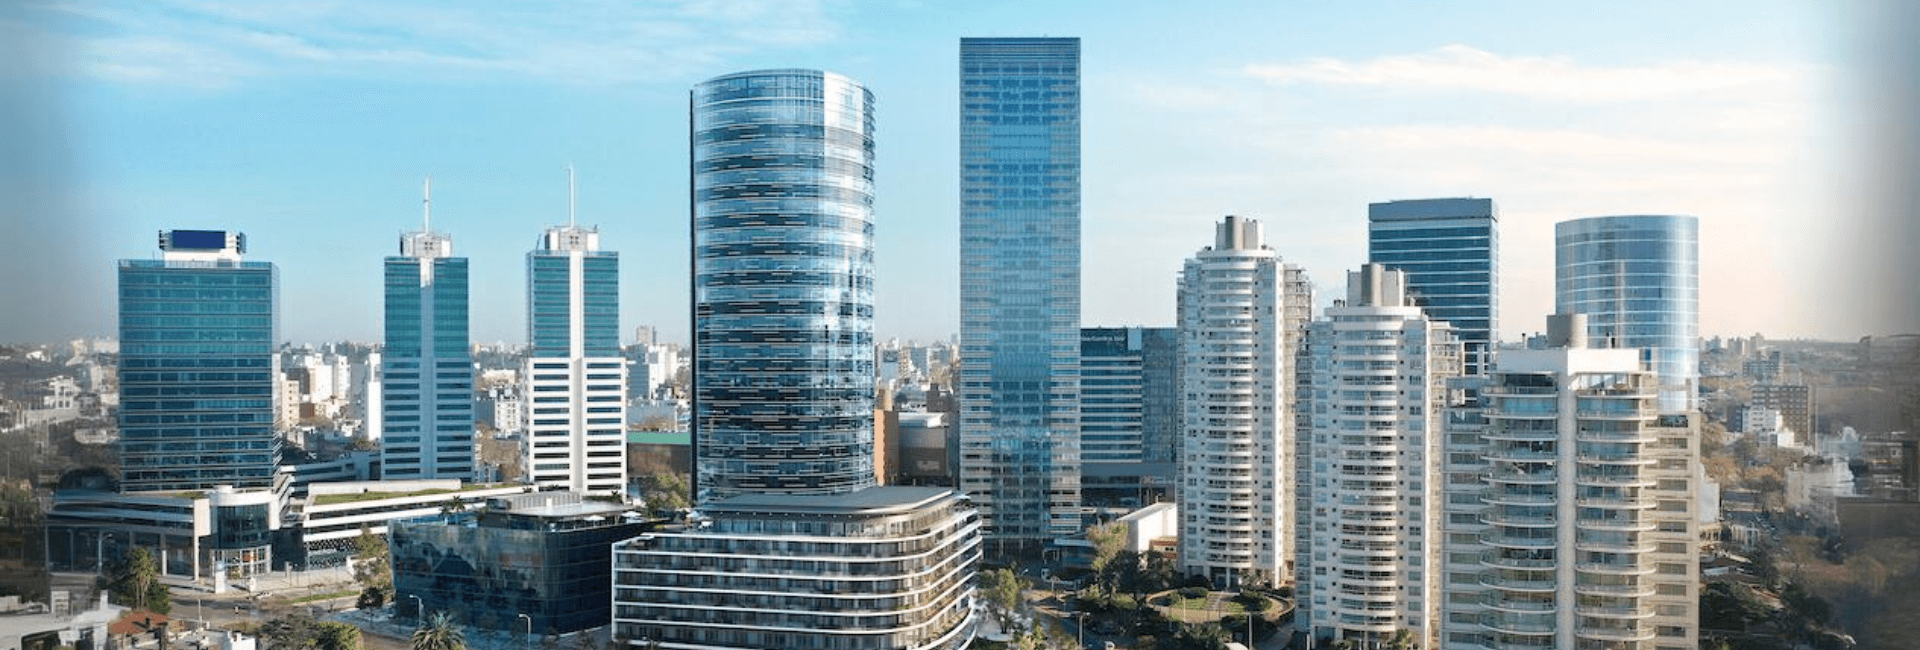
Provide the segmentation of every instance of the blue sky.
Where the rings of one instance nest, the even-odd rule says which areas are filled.
[[[543,227],[566,220],[566,165],[577,167],[579,221],[601,227],[604,246],[622,254],[623,329],[653,323],[671,341],[687,336],[687,87],[710,76],[763,67],[807,67],[843,72],[877,94],[877,328],[881,336],[929,339],[957,331],[957,40],[963,36],[1080,36],[1084,56],[1084,324],[1171,324],[1178,265],[1211,239],[1211,224],[1227,213],[1262,219],[1282,256],[1305,266],[1326,298],[1341,292],[1345,272],[1363,262],[1366,203],[1438,196],[1492,196],[1503,207],[1503,330],[1537,331],[1551,305],[1551,223],[1583,215],[1696,214],[1703,224],[1702,323],[1704,333],[1855,338],[1875,325],[1836,317],[1831,275],[1806,271],[1831,263],[1848,161],[1847,17],[1795,2],[1430,3],[1212,2],[1193,3],[712,1],[531,3],[164,0],[144,3],[30,2],[0,13],[0,31],[33,55],[29,81],[13,85],[24,151],[12,159],[33,183],[0,245],[12,305],[35,305],[0,323],[0,342],[113,333],[113,260],[154,256],[154,231],[174,227],[245,230],[253,257],[280,264],[283,338],[294,341],[379,339],[379,263],[419,221],[421,177],[433,174],[434,222],[473,263],[475,340],[518,342],[523,338],[524,254]]]

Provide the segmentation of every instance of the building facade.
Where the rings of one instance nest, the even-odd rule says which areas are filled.
[[[875,484],[873,429],[873,96],[844,75],[808,70],[766,70],[723,75],[694,86],[690,102],[693,136],[692,283],[694,350],[692,425],[696,448],[696,501],[753,492],[827,494],[851,492]]]
[[[1449,529],[1448,555],[1480,554],[1480,572],[1447,579],[1479,581],[1478,602],[1449,602],[1443,647],[1480,649],[1615,648],[1630,650],[1675,650],[1698,647],[1698,525],[1693,491],[1703,486],[1695,448],[1699,419],[1692,413],[1662,413],[1660,380],[1641,368],[1641,351],[1585,347],[1586,324],[1576,316],[1556,316],[1549,326],[1550,349],[1505,351],[1479,399],[1479,414],[1485,417],[1480,521],[1465,524],[1479,535],[1471,541],[1465,529]]]
[[[1591,337],[1609,347],[1638,349],[1662,384],[1660,406],[1665,411],[1688,411],[1697,408],[1699,365],[1698,307],[1698,226],[1696,217],[1638,215],[1591,217],[1560,222],[1555,225],[1556,250],[1555,305],[1557,314],[1587,314]]]
[[[1030,547],[1082,530],[1080,479],[1080,221],[1081,199],[1080,49],[1078,38],[962,38],[960,46],[960,250],[961,310],[959,392],[960,485],[980,505],[988,537]]]
[[[121,489],[128,492],[207,490],[223,484],[242,489],[271,489],[283,439],[275,430],[277,314],[277,271],[271,263],[242,260],[246,241],[240,232],[173,230],[159,232],[160,260],[121,260],[118,270],[121,404],[119,409]]]
[[[960,650],[972,640],[975,620],[973,576],[980,558],[979,516],[964,495],[947,488],[875,487],[850,495],[747,494],[704,504],[700,520],[682,529],[654,531],[619,543],[614,547],[614,635],[643,647],[650,642],[669,650],[733,648],[783,648],[795,650]]]
[[[382,477],[393,479],[445,479],[472,480],[474,467],[474,430],[473,361],[470,349],[468,259],[452,256],[452,239],[427,227],[400,237],[399,255],[385,258],[385,343],[381,364]]]
[[[1175,328],[1083,328],[1081,339],[1081,447],[1083,463],[1173,463],[1180,422],[1177,397],[1178,332]]]
[[[625,494],[625,362],[620,352],[618,318],[618,258],[615,252],[600,250],[598,230],[570,225],[547,228],[527,258],[529,352],[522,369],[529,435],[523,465],[535,485],[596,494]],[[390,435],[394,424],[385,423]]]
[[[1264,244],[1260,222],[1229,215],[1216,228],[1215,244],[1187,260],[1179,285],[1178,309],[1182,362],[1182,450],[1177,501],[1182,522],[1178,563],[1183,574],[1204,576],[1224,589],[1248,580],[1276,585],[1292,576],[1296,450],[1296,360],[1312,305],[1311,287],[1300,268],[1283,263],[1278,253]]]
[[[641,533],[645,527],[621,505],[584,500],[579,493],[547,491],[489,499],[485,508],[461,513],[392,521],[388,526],[396,606],[414,614],[448,611],[471,626],[518,634],[569,633],[608,624],[611,610],[611,586],[606,573],[615,543]]]
[[[1385,265],[1406,272],[1409,293],[1430,318],[1450,323],[1464,347],[1466,374],[1480,374],[1489,368],[1499,334],[1499,212],[1492,198],[1446,198],[1382,202],[1369,204],[1369,263]]]
[[[1430,317],[1410,299],[1407,274],[1371,263],[1348,275],[1347,297],[1311,326],[1307,346],[1313,374],[1312,425],[1301,437],[1311,464],[1302,467],[1311,499],[1298,507],[1311,513],[1301,516],[1298,594],[1314,633],[1361,644],[1385,643],[1405,629],[1419,647],[1432,647],[1439,641],[1442,573],[1443,445],[1441,409],[1447,381],[1461,373],[1461,349],[1448,324]]]

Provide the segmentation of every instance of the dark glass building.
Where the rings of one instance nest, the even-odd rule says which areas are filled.
[[[1081,196],[1080,43],[1078,38],[962,38],[960,45],[960,279],[961,311],[959,393],[960,487],[979,503],[988,537],[1034,544],[1069,536],[1082,530],[1080,420]]]
[[[1465,374],[1482,374],[1489,370],[1499,333],[1499,222],[1497,206],[1491,198],[1446,198],[1394,201],[1369,204],[1369,262],[1406,272],[1408,292],[1416,305],[1422,307],[1429,318],[1450,323],[1465,349]]]
[[[244,235],[239,232],[176,230],[160,232],[159,243],[163,254],[160,260],[121,260],[118,272],[121,406],[119,412],[122,491],[198,491],[225,484],[240,488],[271,488],[282,442],[274,428],[275,348],[277,333],[277,271],[272,263],[243,261]]]
[[[747,493],[832,494],[852,492],[874,484],[873,207],[873,96],[863,87],[842,75],[810,70],[764,70],[724,75],[696,85],[691,93],[693,203],[692,306],[694,340],[692,426],[697,464],[695,494],[699,502]]]

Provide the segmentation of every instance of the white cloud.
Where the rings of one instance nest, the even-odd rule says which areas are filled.
[[[67,2],[38,6],[42,20],[40,27],[69,42],[88,64],[80,69],[110,81],[218,88],[252,75],[287,74],[426,76],[481,74],[584,84],[622,83],[682,75],[713,67],[719,59],[753,49],[797,47],[835,40],[842,31],[819,2],[628,2],[593,1],[554,5],[509,0],[451,5],[394,2],[345,5],[325,0],[296,1],[263,5],[212,0],[180,0],[139,5],[102,5]]]
[[[1394,55],[1358,61],[1314,57],[1298,63],[1259,63],[1246,65],[1244,73],[1273,84],[1299,83],[1483,92],[1585,102],[1633,101],[1691,95],[1714,91],[1801,83],[1810,73],[1802,66],[1733,61],[1675,61],[1649,65],[1607,66],[1583,65],[1566,56],[1503,56],[1456,43],[1426,53]]]

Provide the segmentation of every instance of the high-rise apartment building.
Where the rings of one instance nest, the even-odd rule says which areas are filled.
[[[1591,336],[1610,347],[1641,349],[1643,360],[1662,382],[1660,408],[1673,412],[1696,409],[1699,370],[1698,327],[1698,223],[1693,216],[1598,216],[1556,223],[1556,313],[1587,315]]]
[[[1409,300],[1406,274],[1371,263],[1348,275],[1347,300],[1331,307],[1310,327],[1307,347],[1313,374],[1312,425],[1301,437],[1311,463],[1301,469],[1311,498],[1298,506],[1311,512],[1301,516],[1298,592],[1305,616],[1315,633],[1364,645],[1383,644],[1405,630],[1419,647],[1433,647],[1440,631],[1443,492],[1441,414],[1446,382],[1461,373],[1461,349],[1448,324],[1431,318]]]
[[[1551,349],[1504,351],[1473,409],[1485,420],[1477,468],[1462,458],[1459,469],[1485,477],[1478,521],[1450,522],[1445,552],[1450,556],[1480,555],[1480,571],[1450,573],[1442,647],[1505,650],[1591,647],[1648,650],[1676,650],[1697,647],[1699,576],[1695,491],[1704,479],[1697,465],[1697,414],[1662,412],[1658,377],[1642,369],[1640,350],[1586,348],[1583,316],[1555,316],[1548,325]],[[1452,589],[1453,583],[1478,582],[1478,588]]]
[[[766,70],[726,75],[698,84],[692,92],[693,183],[692,328],[694,338],[692,423],[697,469],[695,492],[700,502],[748,493],[831,494],[851,492],[874,485],[873,204],[873,95],[843,75],[807,70]]]
[[[1260,222],[1228,215],[1216,228],[1215,244],[1186,261],[1179,285],[1178,326],[1182,351],[1182,457],[1178,500],[1181,525],[1179,563],[1182,573],[1203,576],[1224,589],[1248,581],[1275,584],[1290,577],[1294,548],[1294,515],[1297,358],[1312,305],[1311,285],[1298,267],[1283,263],[1278,253],[1264,244]]]
[[[474,465],[474,433],[473,362],[470,348],[468,259],[452,255],[452,238],[431,229],[430,194],[423,202],[425,213],[422,230],[401,235],[398,255],[385,258],[385,346],[381,360],[381,474],[384,479],[447,479],[472,480]]]
[[[1081,196],[1080,47],[1078,38],[962,38],[960,46],[961,346],[957,388],[959,394],[960,486],[979,503],[988,537],[1029,547],[1082,531],[1079,373]]]
[[[1450,323],[1465,348],[1465,373],[1480,374],[1488,368],[1497,345],[1499,326],[1499,222],[1497,206],[1491,198],[1442,198],[1383,202],[1369,204],[1369,263],[1384,265],[1407,273],[1407,288],[1416,305],[1422,307],[1430,318]]]
[[[275,429],[277,309],[277,271],[272,263],[242,260],[246,242],[242,232],[173,230],[159,232],[160,260],[121,260],[118,267],[121,406],[119,410],[121,487],[125,491],[202,491],[226,484],[240,489],[272,487],[283,441]]]
[[[616,252],[600,250],[598,229],[575,226],[570,219],[569,225],[547,228],[527,256],[529,351],[522,370],[529,433],[524,463],[533,484],[589,493],[623,495],[625,484],[625,362],[619,346],[618,307],[618,258]],[[394,423],[386,422],[389,437]]]

